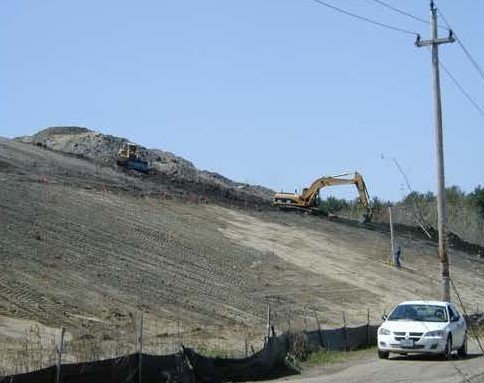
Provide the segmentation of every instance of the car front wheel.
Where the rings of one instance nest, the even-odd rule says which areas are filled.
[[[378,357],[381,359],[388,359],[389,357],[389,352],[385,351],[378,350]]]
[[[443,356],[445,360],[450,360],[452,357],[452,340],[450,336],[449,336],[446,343],[445,350]]]
[[[463,343],[461,347],[459,348],[457,352],[459,357],[462,358],[466,358],[467,356],[467,333],[464,337]]]

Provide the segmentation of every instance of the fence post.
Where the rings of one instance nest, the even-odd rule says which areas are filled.
[[[367,313],[367,323],[366,342],[366,347],[369,347],[370,345],[370,310],[368,306],[366,307]]]
[[[307,326],[307,313],[308,315],[307,310],[308,312],[307,307],[306,305],[304,315],[304,329],[307,334],[308,329]]]
[[[345,339],[345,351],[348,351],[349,349],[349,343],[347,327],[346,316],[344,310],[342,314],[343,318],[343,322],[344,326],[343,328]]]
[[[60,383],[60,378],[61,360],[62,356],[63,346],[65,331],[65,327],[61,327],[61,336],[60,345],[56,346],[57,357],[56,370],[56,378],[55,383]]]
[[[392,266],[396,266],[395,261],[395,252],[394,237],[393,224],[392,215],[392,211],[391,206],[388,207],[389,215],[390,232],[391,240],[391,264]]]
[[[320,323],[317,314],[316,310],[314,310],[314,314],[316,319],[318,331],[318,336],[320,341],[320,345],[323,349],[324,347],[324,346],[322,334],[320,326]]]
[[[138,383],[142,383],[142,363],[143,343],[143,313],[141,310],[140,316],[140,320],[139,339],[139,346],[138,365]]]
[[[271,305],[272,304],[268,303],[267,310],[267,342],[269,341],[271,329]]]

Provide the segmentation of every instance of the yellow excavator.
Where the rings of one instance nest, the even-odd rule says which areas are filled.
[[[309,188],[304,188],[302,194],[281,192],[274,195],[273,205],[282,209],[302,210],[308,212],[316,211],[319,203],[319,192],[321,188],[329,186],[354,184],[358,191],[360,202],[365,210],[363,217],[363,222],[367,222],[371,221],[372,215],[372,210],[370,202],[370,198],[364,181],[362,175],[357,172],[332,176],[328,176],[317,179],[311,184]]]

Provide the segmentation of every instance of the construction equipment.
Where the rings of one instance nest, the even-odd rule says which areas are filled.
[[[322,177],[314,181],[309,188],[304,188],[302,194],[281,192],[274,195],[273,205],[282,209],[303,210],[301,211],[310,212],[317,211],[319,200],[319,192],[321,188],[329,186],[353,184],[355,185],[358,191],[360,202],[365,210],[363,217],[363,222],[367,222],[371,221],[372,215],[372,209],[370,203],[370,199],[364,180],[360,173],[355,172],[353,173],[347,173],[339,175]]]
[[[149,172],[149,167],[148,162],[142,159],[139,153],[139,149],[138,145],[128,142],[124,142],[118,151],[117,156],[117,164],[121,166],[141,172]]]

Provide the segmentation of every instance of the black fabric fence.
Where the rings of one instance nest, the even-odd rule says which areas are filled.
[[[270,339],[262,350],[249,357],[239,359],[206,357],[189,348],[184,348],[179,354],[160,356],[141,354],[141,381],[145,383],[174,382],[214,382],[259,380],[285,376],[298,373],[285,364],[286,349],[283,337],[275,337]],[[133,354],[123,357],[86,363],[70,364],[62,364],[60,371],[60,382],[65,383],[139,383],[139,354]],[[11,383],[56,383],[56,367],[52,366],[41,370],[0,378],[0,382]]]
[[[190,349],[184,349],[184,354],[187,358],[192,368],[196,382],[235,382],[261,380],[276,378],[299,373],[286,364],[286,358],[287,348],[285,336],[277,337],[269,338],[267,344],[262,350],[247,358],[240,359],[224,358],[208,358],[201,355]]]
[[[377,341],[377,333],[378,325],[364,325],[357,327],[345,327],[334,329],[310,331],[306,333],[309,350],[314,351],[321,348],[337,351],[347,351],[376,345]]]
[[[237,359],[233,358],[206,357],[189,348],[182,347],[180,353],[162,356],[141,354],[141,381],[145,383],[174,382],[237,382],[251,380],[262,380],[280,377],[298,373],[287,362],[288,339],[284,334],[280,336],[269,338],[263,349],[249,357]],[[139,383],[139,353],[100,361],[72,364],[62,364],[60,371],[60,383]],[[357,327],[344,327],[336,329],[313,331],[305,332],[308,348],[311,352],[322,349],[331,350],[346,351],[376,345],[377,325],[365,325]],[[27,373],[0,377],[0,383],[56,383],[56,367],[52,366],[47,368]]]
[[[60,382],[65,383],[115,383],[119,382],[134,383],[138,381],[139,354],[133,354],[122,357],[92,362],[72,364],[62,364],[60,371]],[[177,373],[180,375],[181,356],[177,354],[164,356],[157,356],[142,354],[142,382],[164,382],[174,378]],[[55,383],[56,379],[56,367],[52,366],[47,368],[27,373],[4,377],[0,382],[17,383]]]

